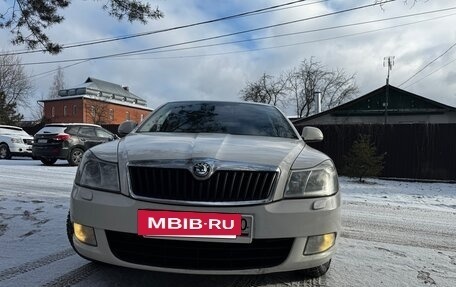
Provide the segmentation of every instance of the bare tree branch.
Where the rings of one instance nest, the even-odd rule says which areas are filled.
[[[112,122],[110,118],[110,112],[108,103],[104,101],[98,100],[93,100],[95,101],[90,101],[85,105],[85,109],[87,117],[90,119],[91,123],[100,125],[104,124],[108,124]]]
[[[264,103],[271,104],[275,106],[282,105],[284,104],[285,95],[285,91],[287,83],[287,80],[282,77],[276,78],[270,75],[264,74],[260,78],[260,79],[255,82],[248,83],[246,88],[242,89],[240,93],[243,100],[248,101]]]
[[[10,105],[12,104],[16,104],[23,107],[28,107],[33,89],[32,83],[30,81],[24,69],[20,64],[21,60],[19,57],[12,55],[0,55],[0,92],[4,92],[6,104]]]
[[[49,92],[48,98],[51,99],[60,97],[59,96],[59,91],[63,89],[64,89],[65,84],[64,79],[64,74],[62,69],[59,65],[58,67],[52,83],[50,87]]]
[[[249,83],[240,93],[243,100],[284,106],[285,108],[291,104],[294,108],[297,117],[306,117],[314,113],[316,104],[315,96],[318,91],[321,94],[322,108],[329,109],[352,99],[358,93],[358,89],[355,83],[355,75],[347,76],[342,69],[334,70],[328,70],[319,62],[312,57],[310,60],[305,60],[297,67],[293,68],[277,77],[266,74],[262,75],[259,80]]]

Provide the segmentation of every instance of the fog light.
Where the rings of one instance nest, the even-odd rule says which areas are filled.
[[[90,245],[96,246],[97,244],[95,236],[94,229],[91,227],[85,226],[77,223],[73,223],[74,233],[75,237],[80,241],[83,243]]]
[[[320,253],[325,251],[332,247],[335,243],[336,234],[334,233],[328,233],[328,234],[313,236],[309,236],[307,240],[306,246],[304,251],[304,255],[308,255]]]

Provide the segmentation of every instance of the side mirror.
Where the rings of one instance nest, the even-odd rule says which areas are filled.
[[[302,133],[302,138],[303,138],[305,142],[318,142],[322,141],[324,137],[322,132],[320,129],[313,127],[304,127]]]
[[[122,123],[121,123],[118,128],[118,134],[121,136],[119,137],[123,137],[129,134],[137,125],[137,123],[133,121],[126,121]]]
[[[112,141],[119,139],[120,138],[117,134],[113,134],[110,138],[109,136],[109,139],[107,140]]]

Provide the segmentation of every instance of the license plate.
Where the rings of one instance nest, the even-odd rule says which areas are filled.
[[[38,139],[37,142],[40,143],[47,143],[47,139]]]
[[[251,242],[253,217],[247,215],[220,213],[165,211],[143,210],[138,210],[138,234],[147,237],[163,237],[182,238],[221,239],[228,239],[243,242]]]
[[[240,237],[251,239],[252,235],[253,216],[247,215],[242,215],[241,222],[241,233]]]

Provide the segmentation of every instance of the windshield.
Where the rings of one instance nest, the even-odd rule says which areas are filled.
[[[165,132],[188,133],[223,133],[239,135],[247,135],[292,138],[298,138],[292,127],[280,112],[272,106],[243,103],[209,102],[179,102],[177,103],[169,103],[163,106],[144,122],[137,130],[138,133],[147,132]]]
[[[63,133],[65,131],[66,127],[67,126],[46,126],[37,132],[37,134],[56,134]]]

